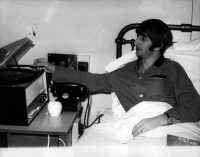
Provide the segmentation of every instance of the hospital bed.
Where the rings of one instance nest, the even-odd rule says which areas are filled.
[[[100,156],[104,155],[111,156],[131,156],[136,154],[139,156],[175,156],[179,155],[186,156],[196,156],[200,155],[200,121],[195,123],[187,123],[175,124],[171,126],[162,127],[162,129],[156,129],[150,133],[140,135],[134,138],[128,142],[120,142],[115,138],[111,138],[112,134],[104,138],[104,133],[107,132],[106,128],[98,133],[97,130],[90,131],[86,131],[82,137],[76,141],[75,147],[78,148],[77,151],[78,155],[83,154]],[[169,48],[164,55],[165,57],[176,61],[182,65],[189,77],[192,81],[198,93],[200,94],[200,36],[199,38],[191,39],[187,41],[178,42],[174,41],[174,45]],[[125,39],[126,35],[129,31],[132,31],[138,27],[139,23],[135,23],[126,26],[122,28],[117,37],[115,41],[116,43],[116,59],[105,67],[105,72],[110,72],[115,70],[136,59],[137,59],[134,52],[134,43],[135,39]],[[100,123],[106,123],[112,115],[114,111],[113,103],[114,105],[116,100],[116,96],[113,92],[111,95],[112,103],[109,109],[108,108],[98,111],[98,114]],[[168,25],[172,31],[179,31],[183,33],[192,32],[200,32],[200,26],[187,24],[182,24],[180,25]],[[131,44],[131,51],[123,54],[123,46]],[[90,108],[85,106],[85,109],[82,117],[90,116],[89,115]],[[183,146],[189,146],[185,150]]]

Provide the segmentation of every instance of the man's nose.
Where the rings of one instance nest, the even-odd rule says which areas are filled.
[[[135,45],[138,45],[139,43],[140,42],[138,36],[135,40]]]

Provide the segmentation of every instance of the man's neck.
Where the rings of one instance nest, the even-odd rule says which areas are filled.
[[[145,58],[141,59],[141,64],[140,62],[139,68],[140,72],[144,73],[143,72],[145,71],[155,63],[155,61],[162,55],[158,54],[160,55],[154,55],[148,58]]]

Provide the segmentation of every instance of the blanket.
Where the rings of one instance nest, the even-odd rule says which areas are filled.
[[[156,102],[144,101],[131,108],[128,112],[124,114],[120,117],[108,122],[96,124],[90,128],[85,131],[85,134],[90,133],[98,133],[102,135],[103,136],[108,136],[108,137],[121,143],[126,143],[133,139],[132,130],[135,124],[136,124],[143,119],[157,116],[172,108],[171,105],[168,104],[164,102]]]
[[[132,134],[132,130],[135,124],[136,124],[143,119],[154,117],[164,113],[166,111],[173,107],[167,103],[163,102],[144,101],[131,108],[127,113],[123,114],[120,118],[116,119],[116,118],[111,121],[95,124],[90,128],[86,129],[84,134],[86,135],[89,134],[98,135],[98,136],[111,139],[115,141],[123,144],[128,143],[133,140],[134,140],[134,138]],[[176,124],[168,126],[162,126],[152,130],[146,132],[139,135],[139,136],[148,137],[167,137],[168,134],[170,134],[187,138],[198,140],[200,140],[200,127],[194,123],[179,123],[181,124]]]

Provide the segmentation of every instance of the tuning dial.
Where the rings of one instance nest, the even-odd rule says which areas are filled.
[[[42,94],[40,100],[41,102],[45,102],[46,98],[47,98],[47,94]]]

